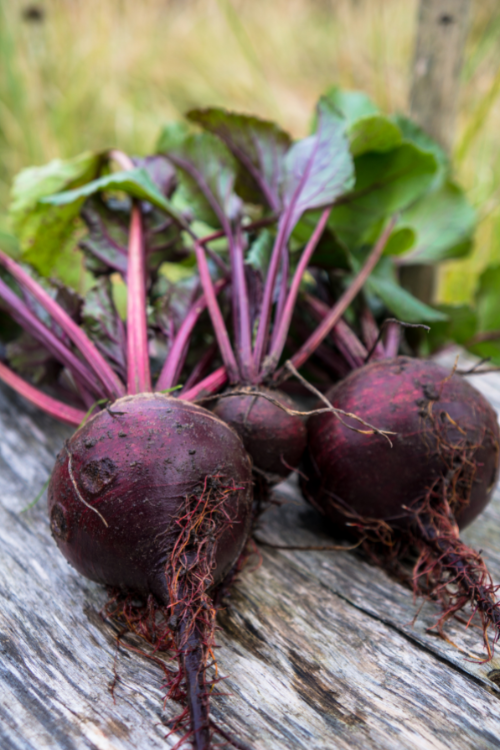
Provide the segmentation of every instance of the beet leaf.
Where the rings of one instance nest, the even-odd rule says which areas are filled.
[[[12,191],[12,199],[9,211],[11,221],[19,241],[23,259],[31,263],[42,275],[50,275],[62,260],[62,256],[68,249],[68,243],[74,231],[74,224],[83,200],[64,206],[55,206],[41,202],[43,198],[55,192],[75,188],[96,178],[103,159],[102,155],[89,152],[65,161],[56,159],[41,167],[32,167],[22,170],[15,179]]]
[[[102,191],[122,191],[134,198],[146,201],[162,210],[168,215],[180,226],[186,229],[188,226],[183,216],[161,192],[146,169],[141,166],[130,170],[124,170],[107,175],[91,181],[80,187],[46,196],[41,201],[44,205],[61,206],[68,206],[78,202],[78,209],[80,199],[90,196]]]
[[[106,277],[101,277],[86,295],[81,313],[82,319],[82,328],[120,377],[122,381],[126,381],[126,335],[124,325],[117,312],[113,301],[110,280]]]
[[[228,112],[218,108],[192,110],[187,114],[187,118],[218,136],[226,145],[243,168],[239,170],[237,182],[237,192],[243,199],[253,203],[260,203],[263,198],[271,210],[277,213],[281,206],[281,198],[280,189],[283,177],[284,158],[291,144],[290,136],[273,123],[256,117]]]

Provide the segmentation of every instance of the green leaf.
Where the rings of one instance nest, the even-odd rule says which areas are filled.
[[[81,210],[81,216],[88,230],[87,234],[79,243],[79,247],[86,253],[86,267],[95,275],[117,271],[125,278],[127,269],[128,245],[128,233],[130,221],[130,211],[119,205],[111,207],[98,195],[90,197],[86,200]]]
[[[79,209],[81,199],[102,191],[122,191],[132,197],[147,201],[169,215],[180,225],[187,229],[187,223],[181,214],[175,209],[171,203],[160,191],[145,168],[136,168],[132,170],[126,170],[110,174],[95,180],[75,189],[48,196],[42,199],[42,203],[54,206],[70,206],[77,203]]]
[[[385,153],[367,153],[355,159],[356,182],[353,191],[338,199],[329,219],[329,226],[349,248],[354,249],[369,240],[370,236],[387,217],[407,207],[428,190],[432,183],[438,167],[435,157],[411,144],[405,144]]]
[[[54,192],[74,188],[94,179],[98,173],[102,160],[102,155],[88,152],[66,161],[57,159],[41,167],[31,167],[20,172],[15,179],[12,191],[12,199],[9,211],[12,225],[19,239],[23,259],[29,262],[43,275],[49,275],[71,239],[82,200],[71,205],[57,206],[42,203],[42,199]]]
[[[370,151],[388,151],[402,143],[402,135],[398,125],[388,117],[382,115],[376,106],[365,93],[357,91],[345,91],[337,87],[332,87],[324,96],[345,119],[347,123],[347,133],[350,144],[350,150],[353,157],[357,156]]]
[[[126,363],[126,335],[123,323],[118,314],[113,300],[111,284],[108,277],[101,277],[86,295],[82,311],[82,327],[119,376],[126,381],[127,370]]]
[[[355,157],[370,151],[381,152],[389,151],[402,143],[402,136],[400,131],[394,123],[388,118],[381,115],[375,115],[357,121],[348,128],[348,134],[351,153]]]
[[[477,314],[469,305],[440,305],[436,308],[447,316],[448,320],[435,322],[432,326],[427,338],[431,352],[453,340],[462,345],[472,338],[477,328]]]
[[[21,254],[19,242],[17,237],[9,232],[5,232],[0,230],[0,249],[8,255],[13,258],[17,260],[19,259]]]
[[[446,314],[427,305],[416,298],[399,285],[392,260],[384,256],[379,262],[366,283],[365,287],[369,294],[376,295],[383,302],[387,309],[395,315],[400,321],[411,323],[431,322],[447,320]],[[361,258],[351,256],[354,272],[361,268]]]
[[[162,129],[156,145],[157,152],[165,153],[180,146],[191,132],[185,122],[180,121],[166,124]]]
[[[269,231],[264,229],[254,241],[250,247],[246,256],[245,262],[255,270],[261,272],[263,280],[266,277],[274,242],[274,237]]]
[[[429,192],[402,213],[398,226],[410,229],[415,233],[415,242],[410,251],[398,258],[398,264],[430,264],[465,256],[471,249],[476,220],[476,214],[466,197],[462,189],[450,181],[446,181],[439,187]]]
[[[384,279],[372,277],[366,282],[369,290],[380,298],[391,312],[400,320],[411,323],[441,321],[446,319],[446,314],[434,309],[420,301],[396,283],[388,279]]]
[[[319,267],[325,269],[338,269],[349,270],[350,266],[345,248],[338,241],[336,237],[327,227],[323,233],[318,243],[311,260],[310,265]],[[290,248],[292,253],[303,250],[315,230],[321,215],[320,211],[309,211],[304,214],[296,225],[291,236]]]
[[[323,98],[318,102],[318,127],[314,134],[293,144],[285,158],[282,192],[284,208],[289,214],[288,224],[292,229],[305,211],[319,208],[329,205],[340,195],[351,188],[354,182],[354,172],[345,132],[345,123],[329,101]]]
[[[30,334],[24,331],[15,339],[6,345],[6,349],[7,359],[11,367],[19,374],[30,379],[30,381],[36,385],[43,381],[49,381],[53,379],[57,364],[52,356],[42,344]]]
[[[264,199],[272,210],[277,211],[281,205],[280,194],[284,158],[291,144],[290,136],[273,123],[256,117],[228,112],[217,108],[191,110],[187,115],[188,119],[197,123],[220,138],[225,143],[242,168],[238,172],[237,191],[243,199],[249,202],[260,203]]]
[[[414,246],[416,239],[416,234],[412,227],[400,226],[397,224],[390,236],[388,241],[384,250],[384,256],[398,256],[399,261],[399,256],[405,253]]]
[[[213,227],[222,225],[227,218],[232,219],[240,212],[241,203],[234,191],[237,169],[235,160],[224,144],[209,132],[194,135],[190,135],[174,148],[168,151],[167,155],[180,172],[180,180],[183,198],[191,208],[194,216]]]
[[[349,125],[356,123],[358,120],[380,114],[379,109],[365,93],[360,91],[347,91],[335,86],[326,91],[324,96],[342,115],[346,120]]]
[[[401,132],[405,142],[411,143],[423,151],[433,154],[439,167],[436,172],[434,186],[437,187],[448,175],[450,171],[450,161],[448,156],[442,147],[434,140],[418,125],[412,120],[404,115],[399,114],[392,117],[393,122],[397,125]]]
[[[478,330],[483,331],[500,330],[500,306],[499,302],[500,292],[500,265],[487,267],[480,277],[476,297],[476,306],[478,318]]]
[[[489,359],[492,365],[500,366],[500,338],[494,340],[481,342],[468,347],[471,352],[482,359]]]
[[[170,282],[174,284],[178,283],[183,280],[191,278],[195,272],[195,269],[191,266],[181,263],[162,262],[158,270],[158,274],[165,277]]]
[[[147,172],[152,180],[163,195],[169,198],[174,191],[176,184],[176,174],[173,166],[163,154],[157,155],[157,154],[144,157],[134,157],[133,162],[135,167],[142,168]]]

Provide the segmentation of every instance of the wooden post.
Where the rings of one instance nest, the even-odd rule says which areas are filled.
[[[451,151],[455,130],[461,72],[471,0],[420,0],[416,43],[412,74],[412,82],[410,96],[410,114],[417,123],[447,151]],[[404,267],[400,280],[407,289],[425,302],[433,302],[436,279],[435,267],[417,265]]]

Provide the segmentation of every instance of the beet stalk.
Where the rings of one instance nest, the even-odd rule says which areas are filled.
[[[496,414],[481,394],[459,376],[430,361],[400,357],[372,363],[356,370],[329,391],[327,397],[335,407],[355,412],[372,423],[394,431],[391,447],[377,435],[367,436],[349,429],[331,414],[312,416],[308,424],[308,445],[305,470],[308,480],[301,483],[306,498],[333,522],[341,533],[361,540],[366,551],[380,563],[401,570],[400,560],[414,548],[419,552],[414,569],[414,585],[426,583],[429,595],[440,598],[444,611],[439,625],[469,602],[482,618],[485,644],[491,657],[487,634],[488,626],[493,626],[494,642],[500,637],[500,605],[494,598],[495,589],[481,557],[459,540],[459,529],[468,525],[486,507],[498,479],[500,446],[500,435]]]
[[[188,116],[222,140],[224,147],[207,133],[188,137],[181,143],[176,143],[166,154],[179,171],[189,191],[195,183],[197,199],[201,198],[226,237],[231,286],[232,332],[228,331],[217,300],[207,261],[207,249],[197,240],[194,245],[202,284],[218,345],[232,390],[228,391],[213,410],[237,431],[253,459],[255,471],[271,482],[281,479],[297,466],[306,443],[306,432],[302,416],[286,412],[258,393],[274,391],[274,396],[286,410],[291,404],[273,379],[285,346],[294,308],[305,271],[325,230],[335,199],[352,187],[354,170],[344,124],[325,98],[318,103],[316,133],[296,143],[273,124],[251,117],[214,110],[194,111]],[[234,190],[241,167],[277,219],[276,234],[264,278],[246,262],[248,228],[243,223],[243,203]],[[289,244],[295,227],[305,212],[320,209],[321,213],[290,280]]]

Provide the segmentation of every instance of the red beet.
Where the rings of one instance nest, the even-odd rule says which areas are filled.
[[[498,477],[500,437],[496,414],[482,395],[463,379],[433,362],[400,357],[376,362],[356,370],[326,394],[335,407],[355,413],[377,427],[398,433],[391,437],[393,447],[380,435],[366,435],[350,430],[331,414],[315,415],[308,422],[307,482],[302,482],[307,499],[344,531],[361,537],[369,551],[390,560],[416,546],[420,555],[413,574],[415,581],[425,574],[433,592],[440,596],[445,607],[443,620],[470,600],[480,612],[485,629],[493,622],[498,639],[500,631],[500,607],[494,600],[491,579],[479,555],[465,546],[458,537],[458,527],[465,527],[482,511],[490,498]],[[459,593],[450,591],[443,583],[454,583]]]
[[[290,410],[296,410],[296,406],[292,400],[282,392],[258,387],[255,394],[243,395],[224,396],[218,400],[213,412],[237,432],[254,463],[254,469],[271,481],[279,481],[287,476],[291,470],[298,466],[306,446],[307,438],[307,431],[302,417],[290,414],[257,393],[263,393],[278,401]]]
[[[237,435],[212,413],[190,403],[158,394],[143,393],[118,399],[109,410],[98,413],[73,435],[58,456],[49,487],[49,510],[53,534],[61,551],[80,573],[93,580],[124,591],[156,596],[163,619],[173,633],[182,673],[185,677],[195,748],[209,747],[208,686],[205,677],[205,669],[213,644],[215,610],[209,592],[224,579],[239,557],[248,535],[252,503],[250,461]]]

